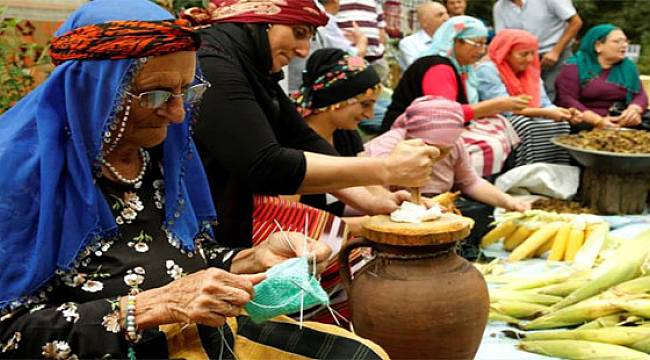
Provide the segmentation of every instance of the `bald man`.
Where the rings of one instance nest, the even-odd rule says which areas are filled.
[[[428,49],[431,45],[431,41],[434,34],[441,24],[449,18],[446,8],[441,3],[435,2],[427,2],[416,7],[417,16],[417,20],[420,25],[421,29],[413,34],[402,39],[399,43],[399,49],[400,55],[399,62],[403,72],[412,63],[421,56],[421,53]]]

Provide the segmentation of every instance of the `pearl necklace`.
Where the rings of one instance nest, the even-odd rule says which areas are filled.
[[[149,155],[147,151],[141,148],[140,147],[139,151],[142,162],[142,166],[137,176],[132,179],[128,179],[118,172],[113,165],[103,158],[101,159],[101,163],[105,165],[110,172],[121,182],[130,185],[136,185],[136,187],[140,187],[138,185],[142,180],[146,172],[148,166],[149,160]]]

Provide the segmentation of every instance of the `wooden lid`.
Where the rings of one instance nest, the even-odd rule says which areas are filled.
[[[373,216],[363,224],[362,232],[362,236],[371,241],[382,244],[409,246],[437,245],[454,242],[462,239],[468,236],[474,224],[473,219],[449,213],[445,213],[437,220],[420,223],[400,223],[391,221],[389,216],[385,215],[381,215]]]

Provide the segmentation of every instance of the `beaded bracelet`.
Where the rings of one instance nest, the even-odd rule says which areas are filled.
[[[127,341],[134,343],[138,342],[140,340],[141,336],[137,329],[137,325],[135,317],[135,313],[136,305],[135,295],[128,295],[127,298],[126,315],[125,319],[126,337]]]

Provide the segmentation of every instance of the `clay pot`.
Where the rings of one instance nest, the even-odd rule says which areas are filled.
[[[468,262],[455,253],[455,243],[469,232],[470,225],[466,230],[443,234],[414,242],[405,237],[405,245],[383,244],[366,238],[378,234],[364,230],[365,238],[357,238],[346,244],[340,252],[341,276],[347,287],[354,331],[359,335],[374,341],[384,348],[393,359],[472,359],[478,349],[488,319],[489,301],[487,286],[481,274]],[[372,247],[376,257],[356,273],[354,279],[350,278],[348,259],[351,250],[360,247]],[[396,242],[394,237],[389,241],[383,236],[373,236],[381,242]],[[436,245],[421,245],[428,242]]]

